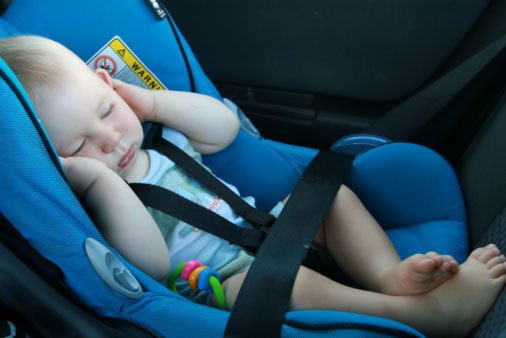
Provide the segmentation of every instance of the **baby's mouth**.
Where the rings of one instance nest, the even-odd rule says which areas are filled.
[[[132,146],[123,156],[118,164],[118,167],[123,169],[129,165],[135,156],[136,152],[136,149]]]

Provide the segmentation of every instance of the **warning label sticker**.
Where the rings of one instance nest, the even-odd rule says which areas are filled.
[[[106,70],[113,78],[148,89],[153,90],[165,89],[165,87],[161,82],[140,60],[127,45],[123,42],[119,36],[115,36],[103,47],[87,61],[87,65],[93,70],[100,69]]]

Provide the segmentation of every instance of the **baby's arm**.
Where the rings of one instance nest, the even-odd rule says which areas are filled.
[[[204,154],[214,153],[228,146],[235,138],[239,129],[239,122],[236,114],[220,101],[210,96],[189,92],[161,90],[151,91],[127,84],[114,79],[113,84],[114,89],[136,113],[142,121],[154,121],[183,132],[197,151]]]
[[[130,188],[120,177],[101,162],[88,158],[70,157],[61,159],[69,184],[76,195],[82,198],[99,230],[107,241],[115,248],[129,261],[147,274],[160,281],[167,277],[169,269],[169,256],[164,239],[155,222],[147,210]]]

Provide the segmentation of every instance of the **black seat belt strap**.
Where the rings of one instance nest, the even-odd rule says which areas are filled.
[[[244,228],[237,226],[214,212],[207,209],[169,190],[154,185],[138,183],[134,183],[129,185],[146,206],[153,208],[166,213],[177,219],[230,242],[230,243],[240,245],[254,251],[258,248],[266,236],[266,232],[258,229]]]
[[[254,208],[209,171],[207,170],[190,156],[170,142],[164,139],[161,135],[161,127],[156,125],[151,128],[158,128],[150,136],[149,142],[151,147],[166,156],[187,173],[187,174],[228,203],[234,211],[248,221],[256,228],[269,227],[274,223],[275,217],[268,213]]]
[[[225,333],[225,337],[280,337],[281,330],[294,282],[301,263],[342,183],[353,161],[353,157],[339,153],[319,152],[310,164],[297,184],[289,200],[261,246],[241,288],[228,322]]]
[[[425,88],[409,98],[387,113],[366,131],[368,133],[381,135],[389,137],[395,140],[405,140],[412,136],[425,125],[434,117],[454,98],[459,94],[465,86],[483,70],[496,59],[502,57],[506,57],[506,35],[503,35],[476,54]]]

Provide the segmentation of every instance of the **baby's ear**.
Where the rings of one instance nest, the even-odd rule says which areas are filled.
[[[95,72],[105,83],[111,87],[113,87],[113,82],[111,77],[107,71],[103,69],[99,68],[95,70]]]

